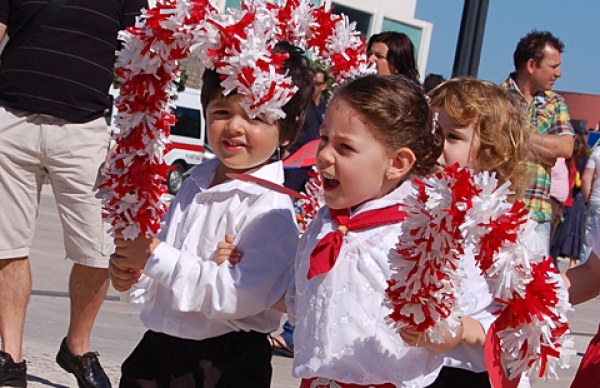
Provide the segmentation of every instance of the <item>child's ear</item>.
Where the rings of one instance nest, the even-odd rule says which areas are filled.
[[[403,147],[398,149],[394,152],[390,161],[390,165],[386,173],[386,177],[390,180],[403,179],[411,170],[416,161],[416,157],[412,150],[406,147]]]

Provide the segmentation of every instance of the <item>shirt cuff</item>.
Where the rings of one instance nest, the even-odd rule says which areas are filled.
[[[155,249],[148,259],[144,269],[144,274],[165,286],[170,286],[174,275],[180,253],[180,251],[166,243],[161,242]]]

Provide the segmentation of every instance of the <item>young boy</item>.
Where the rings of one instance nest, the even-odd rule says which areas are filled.
[[[125,291],[135,284],[130,297],[131,301],[145,304],[140,318],[148,330],[134,351],[123,363],[120,387],[156,386],[161,387],[269,387],[271,379],[271,349],[266,335],[278,328],[282,314],[270,308],[284,293],[289,282],[299,234],[290,197],[254,183],[228,179],[226,173],[244,173],[282,185],[284,176],[281,161],[270,162],[288,145],[294,141],[302,124],[312,89],[309,63],[300,50],[287,43],[281,42],[272,50],[290,55],[283,66],[299,90],[283,108],[286,117],[270,124],[263,116],[249,117],[242,105],[248,97],[234,92],[224,97],[219,74],[212,70],[206,70],[203,76],[202,103],[207,123],[208,141],[217,158],[194,168],[171,205],[160,232],[156,237],[147,235],[126,241],[119,232],[115,237],[116,250],[110,264],[111,278],[116,290]],[[244,253],[244,260],[235,266],[217,264],[214,260],[217,246],[228,235],[233,236],[235,245]],[[142,269],[144,275],[137,281]]]

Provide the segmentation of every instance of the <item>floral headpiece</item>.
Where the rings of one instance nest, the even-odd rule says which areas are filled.
[[[105,191],[104,206],[113,228],[123,229],[124,238],[134,238],[140,233],[156,233],[166,207],[160,199],[160,187],[169,172],[163,157],[170,148],[168,137],[170,127],[175,121],[168,97],[174,93],[173,81],[179,77],[177,61],[191,54],[199,58],[206,68],[213,69],[222,76],[221,84],[226,95],[234,90],[248,97],[248,101],[243,107],[251,117],[262,114],[272,122],[285,116],[282,108],[293,96],[296,91],[289,75],[282,70],[288,55],[271,52],[277,41],[284,40],[311,52],[320,59],[338,83],[363,73],[372,71],[368,63],[364,41],[345,16],[333,14],[322,7],[316,8],[305,0],[290,0],[275,4],[260,0],[245,0],[240,9],[229,9],[222,14],[206,0],[160,0],[153,9],[144,11],[134,26],[119,35],[124,42],[123,49],[118,53],[117,74],[122,82],[121,93],[115,104],[118,110],[116,124],[120,129],[117,152],[110,160],[110,167],[104,171],[107,178],[101,186]]]

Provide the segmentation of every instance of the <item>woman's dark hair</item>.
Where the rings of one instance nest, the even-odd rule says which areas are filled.
[[[434,121],[433,113],[430,109],[428,102],[420,86],[404,75],[369,75],[344,84],[336,90],[331,103],[342,101],[355,111],[366,126],[372,129],[375,136],[380,139],[386,148],[393,150],[403,147],[409,148],[416,155],[416,161],[410,172],[419,175],[426,175],[432,172],[435,167],[437,160],[443,152],[444,138],[442,130]]]
[[[310,62],[304,55],[304,51],[286,41],[281,41],[276,44],[272,51],[275,53],[287,53],[290,57],[285,60],[283,72],[288,74],[292,80],[292,85],[297,87],[298,89],[294,95],[281,109],[287,114],[284,119],[277,120],[277,124],[280,130],[280,143],[289,140],[288,146],[294,143],[303,124],[309,102],[311,98],[313,90],[313,73],[310,68]],[[206,108],[211,101],[221,95],[223,89],[221,86],[221,76],[215,71],[210,69],[206,69],[203,74],[202,78],[203,82],[201,96],[201,101],[204,113],[206,116]],[[281,145],[282,149],[287,147]],[[235,94],[235,91],[230,94]]]
[[[416,82],[419,83],[419,73],[416,65],[415,50],[413,43],[407,35],[403,33],[393,32],[383,32],[371,36],[368,42],[367,48],[367,52],[371,53],[371,46],[375,43],[383,43],[388,47],[388,51],[386,59],[395,72],[395,73],[404,75]]]

